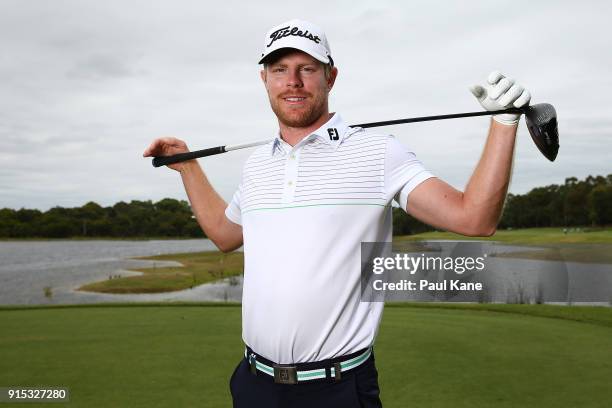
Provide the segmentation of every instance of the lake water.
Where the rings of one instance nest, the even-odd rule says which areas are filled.
[[[402,271],[393,270],[387,275],[389,282],[412,281],[417,285],[423,280],[441,284],[442,288],[416,290],[412,291],[387,291],[383,293],[385,301],[425,301],[466,302],[534,303],[612,305],[612,265],[600,263],[583,263],[564,261],[564,254],[568,247],[553,247],[546,250],[560,261],[536,260],[507,257],[517,252],[526,253],[542,250],[538,247],[511,245],[488,241],[449,241],[439,240],[421,243],[395,242],[391,253],[412,253],[414,259],[425,255],[436,258],[459,260],[482,257],[485,267],[480,272],[476,269],[465,271],[458,275],[454,269],[435,268],[432,270],[422,269],[412,275]],[[610,245],[580,245],[570,246],[575,254],[581,253],[584,258],[593,253],[612,250]],[[478,291],[472,290],[462,291],[451,287],[451,281],[469,284],[481,283],[484,289]],[[380,292],[371,290],[361,297],[380,300]],[[368,287],[364,280],[372,282],[374,278],[362,275],[362,287]]]
[[[166,254],[217,250],[213,243],[206,239],[183,240],[115,241],[110,240],[64,241],[10,241],[0,242],[0,304],[52,304],[139,301],[221,301],[225,300],[241,301],[241,285],[230,285],[224,282],[199,286],[195,288],[181,291],[156,294],[131,294],[127,295],[102,294],[76,291],[75,289],[87,283],[108,279],[110,275],[126,276],[140,274],[127,269],[174,265],[174,262],[136,260],[128,258]],[[45,287],[51,287],[52,297],[45,296]]]
[[[203,239],[189,240],[113,241],[100,240],[85,241],[0,241],[0,304],[75,304],[109,302],[172,301],[240,301],[242,294],[242,279],[232,284],[227,280],[180,291],[156,294],[103,294],[75,291],[79,287],[88,283],[107,279],[112,275],[130,276],[140,274],[127,269],[143,268],[156,266],[177,265],[173,262],[136,260],[130,258],[155,255],[212,250],[216,249],[210,240]],[[495,258],[494,253],[533,249],[489,243],[477,243],[461,244],[463,249],[475,255],[488,253],[487,273],[482,275],[463,276],[469,281],[482,281],[488,285],[487,300],[497,302],[510,302],[519,295],[535,299],[534,289],[543,289],[543,301],[555,303],[588,303],[608,305],[612,303],[612,265],[545,261],[505,258]],[[385,300],[431,300],[426,293],[406,294],[391,293]],[[436,300],[447,300],[453,293],[445,292]],[[45,287],[51,287],[51,296],[45,296]],[[457,248],[451,247],[456,256]]]

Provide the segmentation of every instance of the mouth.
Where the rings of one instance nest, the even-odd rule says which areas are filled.
[[[290,104],[299,104],[303,103],[306,99],[306,97],[304,96],[286,96],[281,98],[286,102]]]

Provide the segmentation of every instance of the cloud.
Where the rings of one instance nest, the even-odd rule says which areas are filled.
[[[112,55],[91,55],[84,59],[77,62],[67,73],[67,78],[74,79],[103,80],[106,78],[124,78],[136,75],[136,72],[121,59]]]
[[[607,97],[612,54],[604,52],[612,30],[606,19],[611,5],[601,2],[596,10],[575,2],[535,3],[526,1],[449,3],[383,1],[372,3],[311,1],[307,10],[302,3],[228,1],[214,4],[201,2],[56,0],[52,2],[28,2],[5,0],[0,5],[0,77],[3,81],[0,102],[0,207],[25,207],[45,209],[56,205],[71,206],[93,201],[106,205],[134,199],[186,198],[178,175],[166,169],[155,169],[140,154],[156,136],[173,135],[184,139],[192,149],[271,138],[277,127],[259,79],[256,62],[266,29],[294,16],[312,20],[325,28],[340,72],[330,103],[350,123],[476,110],[480,109],[467,87],[484,80],[491,69],[501,69],[531,89],[534,102],[553,102],[559,114],[561,145],[558,161],[549,164],[535,149],[523,124],[520,128],[511,191],[524,192],[536,186],[561,182],[569,176],[610,173],[609,161],[611,104]],[[488,125],[486,117],[381,128],[412,148],[427,167],[460,189],[466,184],[483,148]],[[230,198],[239,181],[240,169],[249,152],[242,151],[200,161],[212,182],[226,200]]]

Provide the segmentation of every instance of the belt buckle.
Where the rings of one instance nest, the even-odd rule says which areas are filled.
[[[341,373],[342,371],[341,367],[341,363],[337,362],[338,363],[334,363],[334,373],[335,381],[340,381],[342,377]]]
[[[274,375],[274,379],[275,383],[284,384],[297,384],[297,371],[296,366],[273,364]]]

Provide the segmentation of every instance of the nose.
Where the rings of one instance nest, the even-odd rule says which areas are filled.
[[[287,86],[291,88],[299,88],[303,87],[303,82],[301,78],[299,69],[292,69],[294,70],[289,70],[289,73],[287,79]]]

